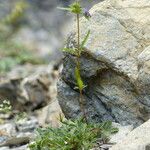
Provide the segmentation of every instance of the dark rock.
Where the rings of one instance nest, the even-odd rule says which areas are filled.
[[[145,150],[150,150],[150,144],[148,146],[147,144]]]

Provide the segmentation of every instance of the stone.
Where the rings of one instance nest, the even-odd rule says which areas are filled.
[[[124,140],[128,135],[128,133],[129,135],[131,131],[132,133],[133,127],[132,125],[123,126],[117,123],[114,122],[112,123],[113,127],[119,128],[117,129],[120,130],[116,133],[109,136],[109,140],[108,143],[103,143],[103,142],[98,140],[96,146],[92,149],[90,150],[108,150],[113,146]]]
[[[8,137],[13,136],[16,134],[15,124],[11,122],[3,124],[0,125],[0,136],[4,136]]]
[[[0,143],[4,143],[2,142],[6,141],[7,137],[6,136],[2,136],[1,134],[0,139]]]
[[[111,149],[112,145],[113,144],[104,144],[100,146],[100,149],[103,150],[109,150],[110,147]]]
[[[13,146],[24,145],[28,143],[29,143],[30,139],[29,137],[12,137],[8,139],[7,139],[4,143],[0,144],[0,147],[7,146]]]
[[[145,150],[150,150],[150,144],[148,144],[147,146],[146,144]]]
[[[109,143],[113,143],[114,144],[119,143],[119,142],[124,140],[129,133],[133,130],[133,126],[132,125],[122,126],[121,125],[117,123],[113,123],[113,126],[117,128],[118,128],[119,131],[116,133],[111,135],[110,138]]]
[[[140,126],[136,128],[132,131],[122,140],[111,148],[110,150],[145,150],[148,146],[150,143],[150,120],[149,120]]]
[[[31,132],[32,130],[32,132],[39,126],[38,121],[35,117],[31,117],[30,119],[24,118],[26,119],[21,119],[18,121],[16,121],[16,125],[17,129],[21,132]]]
[[[11,149],[9,150],[30,150],[28,148],[28,144],[25,145]]]
[[[0,79],[0,103],[5,99],[9,100],[14,110],[27,111],[29,111],[44,107],[45,106],[54,98],[56,97],[57,91],[56,87],[56,83],[58,76],[58,71],[53,70],[53,65],[48,65],[50,66],[45,65],[41,66],[30,66],[26,66],[17,68],[8,73],[1,81]]]
[[[8,123],[2,124],[0,126],[0,149],[9,150],[9,149],[14,150],[26,150],[29,143],[29,142],[35,138],[35,131],[39,126],[37,118],[33,117],[35,116],[31,116],[27,118],[21,118],[17,120],[16,121],[14,117],[14,120],[7,120]]]
[[[53,127],[59,127],[61,124],[59,119],[61,118],[59,117],[64,117],[64,116],[57,100],[55,99],[53,99],[53,101],[43,108],[37,111],[37,115],[38,121],[41,127],[42,125],[43,127],[49,125],[49,124]]]
[[[44,126],[49,125],[56,127],[60,126],[59,125],[59,115],[63,115],[60,107],[56,98],[57,91],[56,87],[56,83],[59,75],[59,65],[55,64],[48,65],[36,66],[36,67],[31,65],[19,66],[14,69],[10,72],[6,74],[6,76],[1,78],[0,83],[0,104],[4,99],[8,99],[8,96],[13,109],[10,114],[0,114],[0,119],[2,119],[0,126],[0,149],[13,150],[28,150],[27,146],[30,140],[33,140],[35,137],[35,131],[40,125]],[[39,111],[39,114],[36,112]],[[42,124],[41,122],[42,119]]]
[[[88,21],[84,18],[80,18],[81,38],[83,38],[89,30],[92,31],[85,46],[84,51],[80,59],[81,65],[81,75],[84,81],[87,86],[84,90],[84,100],[86,104],[86,111],[90,120],[98,121],[111,120],[119,123],[122,125],[126,125],[133,124],[135,127],[141,124],[150,118],[150,59],[149,55],[150,49],[150,14],[149,16],[150,8],[150,0],[144,0],[140,1],[134,0],[106,0],[95,5],[90,11],[92,18]],[[81,115],[78,102],[79,92],[73,88],[77,85],[76,84],[74,73],[75,63],[74,64],[75,56],[65,53],[64,56],[64,70],[63,68],[61,79],[58,83],[58,100],[64,114],[67,118],[75,118]],[[66,47],[76,47],[76,24],[75,23],[67,40]]]

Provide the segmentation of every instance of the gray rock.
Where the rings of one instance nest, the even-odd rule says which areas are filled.
[[[110,136],[110,140],[109,143],[113,143],[114,144],[119,143],[119,142],[124,140],[133,129],[133,126],[132,125],[122,126],[121,125],[117,123],[113,123],[113,126],[118,128],[120,130],[118,132]]]
[[[0,139],[0,143],[3,143],[7,138],[8,137],[4,136],[1,135]]]
[[[20,121],[16,121],[16,125],[17,129],[21,132],[33,132],[38,126],[38,120],[35,118],[33,117],[28,120],[27,118],[19,120]]]
[[[14,136],[16,134],[15,124],[11,122],[3,124],[0,125],[0,135],[2,134],[3,136],[10,137],[10,136]],[[3,132],[1,133],[1,132]],[[3,134],[4,134],[4,135]]]
[[[149,56],[150,48],[149,50],[150,40],[150,14],[149,16],[150,8],[150,4],[149,0],[144,0],[140,1],[134,0],[133,1],[127,0],[107,0],[94,6],[90,11],[92,16],[89,22],[85,18],[81,18],[81,37],[84,37],[88,30],[92,30],[90,36],[85,46],[85,50],[80,58],[81,64],[81,75],[84,81],[87,86],[84,91],[84,99],[86,103],[86,109],[89,119],[96,120],[96,121],[111,120],[119,123],[123,125],[134,124],[132,125],[137,126],[149,119],[150,113],[150,60]],[[78,99],[79,93],[74,88],[76,83],[74,73],[75,66],[74,61],[75,57],[65,53],[64,62],[64,68],[62,72],[62,80],[59,81],[58,86],[58,99],[64,113],[67,118],[77,117],[81,114],[79,108]],[[71,34],[68,38],[67,43],[67,47],[76,47],[76,34],[75,23]]]
[[[64,114],[65,114],[65,117],[69,118],[73,118],[80,117],[82,115],[80,111],[79,102],[78,104],[79,93],[72,90],[71,86],[70,88],[63,80],[61,81],[59,81],[58,88],[58,92],[59,98],[58,96],[59,102],[59,103],[62,109]],[[95,101],[90,101],[92,100],[85,95],[84,98],[85,102],[84,102],[86,106],[86,112],[88,115],[89,119],[96,120],[96,121],[100,121],[102,117],[103,115],[103,120],[113,120],[111,116],[110,117],[109,112],[106,111],[104,106],[102,105],[100,101],[99,102]],[[96,110],[98,105],[99,109],[100,108],[98,112]],[[99,117],[100,115],[101,117]]]
[[[9,123],[7,123],[0,125],[0,150],[10,150],[8,149],[15,150],[26,150],[27,148],[27,146],[30,140],[34,140],[32,139],[35,138],[35,129],[39,127],[39,125],[37,119],[35,117],[31,116],[29,119],[25,118],[23,120],[23,118],[17,121],[13,120],[9,120],[8,119]]]
[[[24,145],[28,143],[29,143],[30,139],[29,137],[14,137],[7,139],[4,143],[0,144],[0,147],[9,146],[13,146]]]
[[[64,117],[64,116],[61,109],[59,104],[57,100],[56,99],[52,99],[54,100],[48,104],[49,105],[45,107],[40,110],[37,111],[38,119],[40,126],[44,126],[45,127],[47,125],[51,125],[53,127],[59,127],[61,125],[60,118],[59,120],[60,116]]]
[[[9,147],[8,147],[4,146],[6,147],[1,147],[0,150],[9,150]]]
[[[28,144],[18,147],[10,149],[11,150],[30,150],[28,148]]]
[[[113,144],[102,144],[104,145],[100,146],[100,150],[109,150],[110,147],[111,149],[112,145]]]
[[[132,131],[122,140],[111,148],[110,150],[145,150],[146,146],[147,148],[150,143],[149,138],[150,140],[150,120],[149,120],[143,124]]]
[[[1,99],[0,103],[5,99],[9,100],[14,109],[19,109],[17,110],[25,111],[25,110],[29,111],[33,110],[37,108],[40,108],[48,104],[52,99],[56,97],[56,83],[58,76],[58,72],[53,70],[53,65],[49,65],[51,66],[26,66],[21,68],[17,68],[13,71],[12,71],[1,80],[0,81],[0,99]]]

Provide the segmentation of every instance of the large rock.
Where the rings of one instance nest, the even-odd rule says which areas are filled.
[[[148,121],[132,131],[132,132],[129,133],[126,138],[122,140],[117,144],[110,149],[113,150],[149,150],[150,140],[149,141],[150,137],[150,120],[148,120]]]
[[[120,123],[124,125],[129,124],[136,126],[142,123],[150,118],[150,45],[150,0],[107,0],[94,6],[90,11],[92,18],[88,21],[81,17],[81,38],[85,35],[88,30],[91,30],[91,34],[85,47],[85,50],[80,60],[81,62],[81,74],[87,87],[84,92],[84,98],[86,102],[86,109],[89,119],[96,120],[96,121],[111,120]],[[78,100],[79,92],[74,90],[75,84],[74,70],[75,66],[74,61],[75,57],[69,54],[65,54],[64,61],[64,68],[62,74],[62,80],[59,81],[58,86],[58,96],[59,102],[66,117],[70,118],[79,116],[81,113],[79,107]],[[67,41],[67,47],[75,47],[76,43],[76,30],[74,28]]]
[[[4,99],[9,100],[14,109],[25,111],[25,110],[29,111],[37,109],[47,105],[51,102],[56,99],[57,90],[56,89],[56,83],[58,76],[58,71],[54,70],[53,69],[53,65],[45,66],[47,65],[41,66],[32,66],[28,65],[23,67],[19,67],[13,70],[0,80],[0,102],[1,104]]]
[[[11,120],[10,119],[8,123],[2,124],[0,126],[0,149],[3,150],[3,149],[7,150],[11,149],[16,150],[25,150],[27,149],[27,145],[30,141],[31,140],[35,137],[35,129],[39,127],[38,121],[36,117],[34,116],[26,116],[28,117],[17,119]]]

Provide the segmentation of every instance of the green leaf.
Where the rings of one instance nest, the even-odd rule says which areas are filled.
[[[67,7],[69,8],[60,7],[56,7],[59,9],[69,11],[71,12],[71,8]]]
[[[71,12],[75,14],[81,14],[82,13],[82,9],[79,2],[74,2],[74,3],[70,5],[70,6],[66,8],[62,7],[58,7],[58,9],[65,10]]]
[[[63,48],[63,51],[68,52],[76,51],[74,49],[70,48]]]
[[[112,128],[111,130],[111,134],[117,133],[119,130],[118,128]]]
[[[105,121],[107,122],[103,122],[101,125],[101,139],[105,142],[107,142],[109,139],[110,135],[118,132],[118,128],[113,127],[113,126],[111,121]]]
[[[112,122],[111,121],[107,121],[103,123],[103,128],[106,130],[110,130],[112,126]]]
[[[90,30],[89,29],[85,37],[84,38],[84,39],[81,44],[81,48],[82,50],[85,45],[88,39],[90,34]]]
[[[63,51],[66,52],[71,53],[69,54],[77,55],[77,51],[75,49],[69,48],[63,48]]]
[[[46,128],[41,128],[37,129],[38,134],[37,135],[34,140],[36,140],[29,145],[30,150],[74,150],[88,150],[94,147],[94,146],[99,138],[100,136],[102,141],[108,139],[108,132],[105,132],[107,136],[105,136],[103,132],[101,132],[105,130],[102,128],[102,124],[104,125],[105,124],[107,127],[111,124],[107,122],[100,124],[94,123],[85,123],[83,118],[80,118],[76,120],[64,120],[61,125],[61,126],[57,128],[53,128],[50,126]],[[111,128],[113,128],[112,125]]]
[[[77,85],[80,91],[83,90],[84,86],[84,84],[82,80],[80,75],[80,71],[78,67],[75,67],[75,75],[77,83]]]

